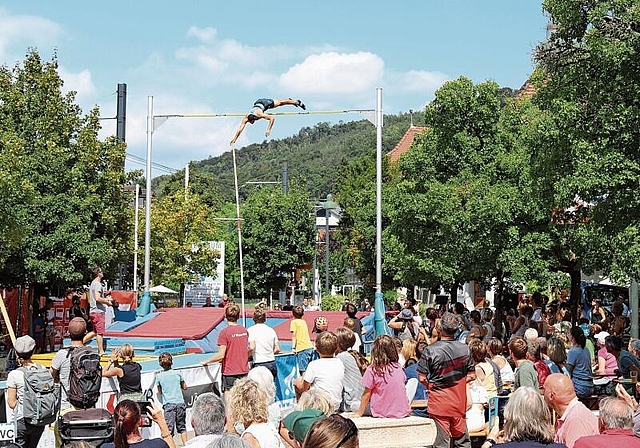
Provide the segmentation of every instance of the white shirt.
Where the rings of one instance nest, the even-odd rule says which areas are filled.
[[[338,410],[341,403],[345,370],[343,363],[338,358],[320,358],[311,362],[304,373],[304,381],[310,383],[312,388],[321,390],[327,393],[331,398],[334,406],[334,410]]]
[[[260,363],[274,361],[275,357],[274,353],[275,345],[278,341],[276,333],[273,329],[265,324],[261,323],[252,326],[247,329],[248,333],[248,339],[249,343],[254,342],[255,344],[255,349],[253,355],[254,363]]]
[[[355,338],[355,342],[353,346],[352,345],[351,350],[358,351],[361,345],[360,339],[358,335],[354,332]]]
[[[7,388],[12,388],[16,389],[17,397],[17,403],[10,416],[8,416],[8,421],[19,420],[23,418],[24,389],[25,385],[24,372],[20,367],[8,373],[6,384]],[[26,367],[30,370],[44,369],[44,367],[34,363],[33,365]]]

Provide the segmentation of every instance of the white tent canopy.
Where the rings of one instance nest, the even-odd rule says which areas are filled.
[[[160,285],[152,287],[148,290],[151,292],[160,293],[175,294],[179,294],[178,291],[175,291],[163,285]]]

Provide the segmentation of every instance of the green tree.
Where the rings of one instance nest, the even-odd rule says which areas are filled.
[[[185,283],[198,280],[200,276],[210,276],[215,275],[219,257],[219,253],[208,246],[207,242],[218,240],[218,235],[214,223],[211,219],[212,209],[201,202],[198,194],[189,194],[185,196],[185,192],[181,191],[155,202],[152,208],[151,247],[150,251],[152,280],[154,284],[161,284],[180,285],[181,293]]]
[[[550,14],[554,29],[549,39],[536,49],[536,58],[542,68],[538,81],[539,91],[534,99],[546,117],[539,127],[532,157],[539,195],[554,213],[560,244],[554,247],[559,256],[572,271],[601,269],[623,280],[640,272],[640,235],[637,223],[640,216],[640,197],[637,193],[640,170],[640,130],[637,125],[640,120],[640,109],[637,98],[640,91],[639,51],[640,47],[640,9],[637,2],[628,0],[592,1],[545,0],[542,7]],[[572,272],[572,299],[578,296],[579,274]]]
[[[43,62],[36,51],[30,51],[23,62],[12,69],[0,67],[0,151],[4,157],[19,153],[23,158],[22,178],[11,186],[14,190],[27,181],[33,188],[33,202],[14,205],[16,215],[26,218],[25,227],[29,232],[21,244],[13,248],[0,268],[0,278],[7,283],[36,283],[59,287],[89,280],[91,266],[99,265],[108,273],[113,272],[118,262],[129,254],[126,246],[131,230],[131,213],[123,189],[126,178],[124,171],[125,146],[113,137],[101,142],[98,138],[99,125],[97,108],[82,117],[80,108],[74,102],[74,92],[61,94],[62,81],[58,74],[56,56],[49,62]]]
[[[280,188],[270,187],[261,188],[251,193],[242,207],[242,228],[245,287],[249,296],[261,299],[268,296],[270,289],[278,290],[286,286],[296,268],[312,261],[315,242],[315,233],[312,207],[307,193],[295,186],[290,188],[288,194],[283,194]]]

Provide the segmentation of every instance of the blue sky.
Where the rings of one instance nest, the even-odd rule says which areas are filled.
[[[44,59],[49,59],[56,50],[66,89],[77,90],[77,102],[86,110],[98,104],[104,117],[115,116],[117,83],[125,82],[128,88],[127,121],[128,155],[146,158],[146,133],[147,96],[154,96],[154,114],[178,114],[247,112],[257,97],[302,98],[310,110],[375,108],[375,87],[383,87],[383,107],[385,114],[421,110],[444,81],[463,75],[477,82],[491,79],[506,87],[519,88],[534,68],[530,57],[536,44],[545,38],[546,19],[539,0],[430,0],[382,1],[376,0],[270,1],[214,1],[114,0],[107,2],[33,0],[18,2],[0,2],[0,63],[11,66],[22,60],[29,47],[36,47]],[[209,119],[171,119],[154,132],[153,162],[181,170],[190,160],[200,160],[226,152],[240,117]],[[270,138],[282,138],[295,134],[302,127],[321,122],[334,122],[361,119],[359,114],[278,117]],[[238,147],[264,140],[265,121],[247,127],[237,143]],[[103,121],[104,136],[115,133],[115,121]],[[144,168],[130,159],[127,168]],[[152,175],[166,174],[159,168]]]

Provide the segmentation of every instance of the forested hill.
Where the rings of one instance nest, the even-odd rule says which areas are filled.
[[[252,181],[281,181],[283,161],[288,163],[289,181],[307,187],[312,198],[324,198],[329,193],[335,193],[333,187],[345,164],[351,159],[373,152],[376,146],[376,129],[369,121],[362,120],[338,124],[320,123],[312,127],[302,128],[296,135],[279,140],[275,139],[244,147],[236,151],[239,185]],[[233,163],[231,150],[219,156],[192,163],[190,169],[190,181],[193,191],[200,193],[206,202],[223,202],[234,201]],[[398,142],[411,124],[411,114],[385,115],[383,131],[383,153],[390,151]],[[180,190],[184,184],[184,170],[172,175],[161,176],[153,180],[153,191],[160,197]],[[413,112],[413,125],[423,125],[424,117],[422,112]],[[245,186],[240,193],[245,197],[253,187]]]

